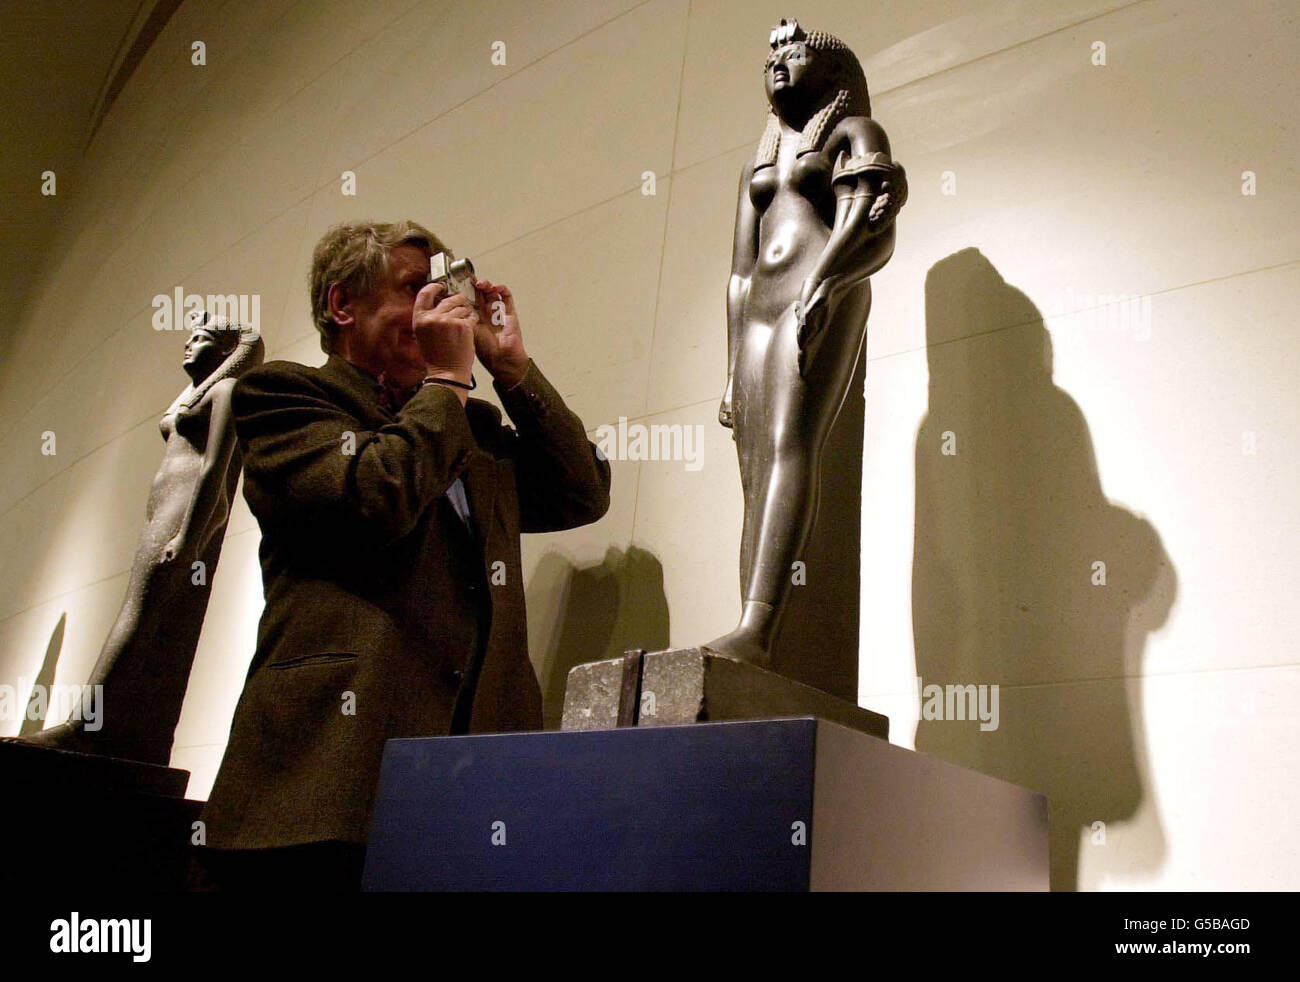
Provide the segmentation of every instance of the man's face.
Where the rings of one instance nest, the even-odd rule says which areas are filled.
[[[346,346],[340,352],[349,361],[377,376],[383,373],[389,381],[404,385],[413,384],[425,376],[425,363],[412,328],[413,307],[416,296],[427,283],[429,271],[429,257],[424,249],[414,244],[402,244],[392,249],[389,256],[388,273],[372,293],[353,302],[351,308],[355,321],[342,329],[347,336],[343,341]]]

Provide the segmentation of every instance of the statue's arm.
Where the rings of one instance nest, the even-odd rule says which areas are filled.
[[[759,216],[750,199],[749,189],[754,169],[753,162],[748,162],[742,170],[739,187],[731,274],[729,278],[727,296],[728,360],[727,384],[719,414],[721,424],[730,427],[732,423],[732,378],[743,330],[744,312],[758,252]]]
[[[206,549],[215,526],[223,524],[228,517],[230,503],[227,494],[227,480],[237,441],[233,420],[232,394],[235,382],[233,378],[217,382],[201,401],[210,406],[207,441],[191,498],[190,506],[186,511],[182,526],[174,538],[168,552],[176,556],[190,547],[189,538],[196,534],[203,538],[194,543],[196,555]]]
[[[821,304],[833,302],[839,294],[865,279],[884,266],[892,254],[894,246],[894,218],[907,196],[906,176],[902,168],[892,161],[888,139],[882,127],[868,117],[850,117],[840,123],[848,148],[839,152],[832,175],[836,212],[831,234],[816,266],[805,282],[801,302],[805,314]]]

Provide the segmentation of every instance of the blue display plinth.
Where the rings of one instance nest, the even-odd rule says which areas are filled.
[[[363,881],[366,890],[597,890],[1047,889],[1046,805],[1042,796],[816,718],[796,718],[672,726],[392,740],[386,746]]]

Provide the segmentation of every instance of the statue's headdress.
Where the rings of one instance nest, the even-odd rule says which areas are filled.
[[[233,324],[224,317],[215,317],[206,311],[196,311],[189,316],[190,333],[201,327],[211,330],[222,342],[222,346],[230,350],[220,365],[206,377],[196,384],[192,383],[180,394],[167,411],[166,416],[193,409],[218,381],[227,378],[237,378],[249,369],[261,363],[264,356],[264,345],[258,329]]]
[[[764,65],[765,75],[782,47],[801,43],[831,61],[830,74],[837,84],[834,95],[814,113],[802,130],[798,151],[800,155],[820,149],[839,120],[850,115],[870,116],[870,102],[866,79],[858,60],[846,44],[829,34],[821,31],[805,32],[797,21],[784,19],[770,32],[769,43],[771,50]],[[780,121],[772,110],[756,154],[755,169],[775,164],[781,137]]]

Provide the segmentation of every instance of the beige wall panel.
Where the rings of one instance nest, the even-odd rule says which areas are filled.
[[[1070,684],[1004,688],[997,693],[997,729],[981,731],[979,720],[930,719],[916,731],[915,748],[1048,794],[1054,889],[1182,890],[1287,889],[1294,887],[1294,870],[1285,857],[1295,830],[1291,820],[1300,790],[1282,759],[1300,736],[1292,707],[1300,691],[1300,670],[1280,669],[1195,673]],[[906,745],[919,698],[913,689],[911,717],[894,717],[891,741]],[[1103,838],[1093,822],[1105,823]]]
[[[544,8],[508,0],[492,0],[471,5],[439,2],[420,2],[352,51],[337,69],[343,79],[338,109],[323,158],[322,179],[331,181],[343,170],[353,168],[434,119],[586,34],[597,30],[638,5],[634,0],[568,0],[547,3]],[[493,63],[494,43],[504,42],[504,64]],[[380,63],[386,70],[375,72]]]
[[[692,427],[692,439],[703,438],[698,470],[688,470],[685,461],[642,461],[637,498],[635,543],[663,565],[664,589],[671,620],[670,645],[685,646],[702,644],[731,630],[739,616],[739,553],[743,502],[732,434],[716,422],[717,400],[710,400],[692,406],[632,421],[629,425],[662,425]]]
[[[1300,102],[1300,81],[1291,69],[1300,54],[1296,33],[1277,31],[1277,6],[1155,2],[1139,5],[917,83],[878,100],[876,114],[890,132],[896,155],[908,167],[911,195],[900,220],[896,256],[879,276],[867,349],[873,358],[945,339],[926,334],[922,300],[927,272],[940,258],[967,247],[977,247],[1048,314],[1096,306],[1098,295],[1145,295],[1293,260],[1300,252],[1300,191],[1294,161],[1300,153],[1300,138],[1278,120],[1279,107]],[[1095,38],[1107,40],[1107,66],[1092,66],[1089,46]],[[1241,173],[1256,170],[1259,194],[1243,196]],[[956,194],[944,194],[944,174],[954,177]]]
[[[644,413],[655,305],[655,274],[660,262],[668,189],[665,181],[652,197],[634,190],[497,248],[473,256],[478,274],[509,285],[515,298],[527,350],[589,429]],[[481,386],[490,382],[490,374],[480,367],[477,372]]]
[[[686,7],[682,0],[653,0],[513,75],[357,166],[357,196],[343,197],[338,184],[316,196],[308,226],[316,237],[330,223],[346,219],[430,215],[426,221],[458,251],[472,256],[641,186],[643,170],[668,173],[675,103],[670,94],[678,83]]]
[[[66,468],[22,498],[0,515],[0,618],[8,618],[60,592],[71,590],[80,583],[67,583],[62,591],[46,589],[42,598],[42,584],[46,582],[44,571],[55,561],[51,549],[61,538],[72,481],[71,470]]]
[[[726,289],[731,267],[737,189],[741,169],[753,153],[747,147],[678,172],[674,177],[659,289],[647,412],[662,412],[710,398],[720,400],[726,385],[727,345]]]
[[[315,186],[318,154],[324,139],[323,131],[337,88],[337,79],[326,74],[263,118],[255,119],[239,130],[241,143],[220,156],[212,166],[161,203],[141,225],[145,243],[140,252],[152,257],[154,281],[173,285],[307,197]]]
[[[218,763],[228,735],[231,719],[256,647],[257,626],[263,609],[262,577],[258,557],[260,535],[255,527],[226,538],[215,574],[209,578],[210,596],[208,609],[175,739],[175,748],[206,747],[214,751]]]
[[[861,60],[874,98],[899,86],[1019,44],[1124,4],[1122,0],[974,0],[926,0],[906,3],[864,4],[855,0],[817,0],[793,10],[774,0],[705,0],[692,4],[689,43],[684,71],[675,168],[686,167],[724,151],[758,142],[767,109],[763,91],[762,72],[771,25],[794,15],[807,30],[825,30],[849,44]],[[876,113],[891,130],[889,118]]]
[[[54,387],[22,414],[21,421],[0,443],[0,459],[5,463],[0,475],[0,514],[111,437],[102,424],[107,403],[115,401],[116,387],[107,368],[115,358],[114,344],[111,337],[86,353],[75,363],[64,363],[65,372]],[[53,455],[44,453],[46,432],[53,434]]]
[[[128,290],[135,251],[132,241],[118,242],[104,226],[89,226],[78,230],[78,234],[64,233],[43,259],[42,278],[33,286],[27,311],[16,323],[17,334],[0,364],[3,394],[0,398],[0,426],[8,432],[41,397],[48,395],[62,377],[91,350],[111,336],[124,319],[130,296]]]
[[[165,445],[152,418],[92,453],[31,494],[4,516],[30,532],[39,532],[40,549],[33,554],[24,551],[15,556],[15,588],[3,594],[0,617],[130,569],[143,523],[146,500]]]

